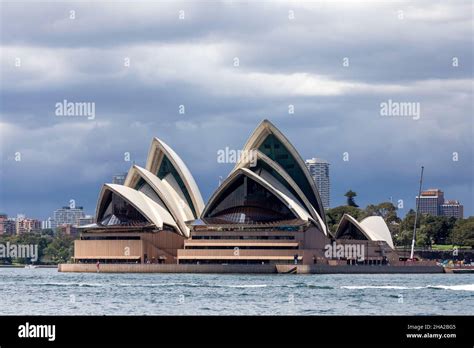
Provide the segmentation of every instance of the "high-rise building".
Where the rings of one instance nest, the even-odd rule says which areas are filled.
[[[4,234],[7,235],[12,235],[16,234],[16,222],[14,218],[8,218],[4,223]]]
[[[5,224],[8,220],[8,216],[9,215],[1,213],[3,214],[0,214],[0,235],[6,234],[5,233]]]
[[[440,207],[442,216],[453,217],[462,219],[463,217],[463,205],[460,204],[459,201],[455,200],[446,200]]]
[[[429,189],[422,192],[420,198],[418,195],[416,198],[416,203],[419,208],[419,212],[422,214],[428,214],[434,216],[445,216],[450,217],[463,218],[463,205],[460,204],[459,201],[453,200],[445,200],[443,191],[439,189]]]
[[[440,205],[444,203],[444,194],[442,190],[436,189],[429,189],[421,192],[421,196],[416,196],[416,203],[421,214],[428,214],[434,216],[440,215]]]
[[[121,173],[113,175],[112,179],[112,183],[115,184],[123,185],[125,181],[127,174],[128,173]]]
[[[16,234],[16,219],[14,218],[8,218],[8,214],[0,214],[0,235],[12,235]]]
[[[8,215],[4,213],[0,213],[0,235],[11,235],[16,234],[16,219],[14,218],[8,218]]]
[[[324,209],[328,209],[330,206],[330,190],[329,163],[325,160],[318,158],[313,158],[305,161],[305,163],[316,185],[319,192]]]
[[[79,219],[84,217],[83,207],[77,207],[63,206],[63,207],[54,211],[54,219],[56,227],[66,224],[77,225]]]
[[[34,219],[27,218],[25,215],[18,215],[16,221],[16,234],[20,234],[34,232],[39,231],[41,228],[41,221]]]

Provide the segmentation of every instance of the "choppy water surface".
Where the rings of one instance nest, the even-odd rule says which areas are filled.
[[[398,315],[474,315],[474,275],[470,274],[360,275],[231,275],[191,274],[135,274],[59,273],[54,269],[12,269],[0,268],[0,313],[8,315]]]

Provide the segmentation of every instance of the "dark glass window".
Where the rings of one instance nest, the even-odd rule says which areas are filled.
[[[347,223],[347,227],[343,230],[339,237],[339,239],[343,239],[362,240],[367,240],[367,237],[355,226],[351,223]]]
[[[195,217],[198,217],[196,211],[189,193],[185,185],[177,171],[167,156],[164,156],[159,169],[156,175],[162,180],[167,174],[171,173],[178,184],[184,195],[188,204],[190,207]]]
[[[268,172],[275,178],[287,189],[291,192],[296,199],[300,202],[302,206],[305,206],[305,204],[298,194],[296,192],[280,174],[269,165],[265,162],[261,160],[258,160],[257,165],[253,167],[249,168],[256,173],[260,173],[262,169],[267,171]]]
[[[150,224],[146,218],[134,207],[120,196],[114,193],[110,193],[107,199],[106,206],[107,207],[100,220],[100,225],[111,226],[117,225],[122,226],[145,226]]]
[[[303,171],[297,164],[295,159],[284,145],[272,134],[269,134],[258,149],[263,153],[273,160],[280,164],[288,173],[305,194],[309,201],[316,209],[320,216],[324,217],[324,211],[319,211],[319,206],[316,197],[312,192],[312,188]]]
[[[294,219],[295,217],[288,207],[272,193],[264,187],[252,179],[242,175],[233,182],[225,191],[221,193],[221,197],[216,201],[205,218],[213,218],[213,220],[222,220],[222,222],[241,223],[250,223],[269,222]]]

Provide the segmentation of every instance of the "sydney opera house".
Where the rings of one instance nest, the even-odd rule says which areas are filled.
[[[348,215],[344,215],[335,233],[331,233],[327,226],[325,214],[317,188],[298,152],[283,134],[269,121],[265,120],[255,129],[242,150],[255,156],[243,156],[238,163],[205,204],[195,180],[182,159],[166,144],[158,138],[153,139],[144,168],[136,165],[131,168],[123,185],[105,184],[99,195],[96,211],[96,223],[83,227],[80,240],[75,241],[74,263],[123,263],[208,264],[323,264],[352,263],[379,264],[399,260],[394,250],[391,235],[383,219],[377,216],[368,217],[360,222]],[[364,258],[327,256],[325,247],[336,243],[340,245],[364,245]]]

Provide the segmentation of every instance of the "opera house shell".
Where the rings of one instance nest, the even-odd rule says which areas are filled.
[[[383,218],[379,216],[370,216],[363,219],[360,223],[348,214],[344,214],[338,226],[335,236],[336,239],[349,239],[366,240],[384,242],[391,248],[394,249],[394,246],[391,234]]]
[[[100,192],[96,209],[95,224],[84,226],[80,239],[75,244],[75,262],[167,263],[216,264],[262,264],[297,263],[308,264],[329,262],[324,255],[325,246],[336,241],[342,243],[362,243],[367,246],[367,258],[380,261],[394,248],[390,233],[383,219],[379,217],[369,217],[360,222],[345,214],[334,236],[330,232],[327,226],[325,214],[317,188],[308,171],[303,160],[288,139],[268,120],[264,120],[254,131],[243,148],[243,153],[252,155],[242,157],[205,205],[196,182],[184,162],[168,145],[158,138],[153,139],[144,168],[133,164],[123,185],[105,184]]]

